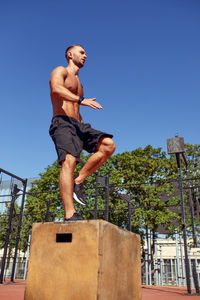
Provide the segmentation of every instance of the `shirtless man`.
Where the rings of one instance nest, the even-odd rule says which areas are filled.
[[[76,212],[73,202],[73,198],[83,205],[87,204],[83,196],[82,189],[82,184],[85,179],[102,165],[113,153],[115,149],[115,145],[112,139],[112,135],[91,128],[90,124],[84,123],[79,111],[80,105],[84,106],[88,106],[94,109],[102,109],[102,106],[94,100],[97,98],[83,98],[83,88],[78,77],[79,73],[79,69],[83,67],[87,56],[83,47],[77,44],[67,48],[65,55],[68,62],[67,68],[60,66],[54,69],[51,75],[50,82],[50,92],[53,109],[53,117],[49,132],[54,142],[58,156],[58,166],[62,168],[60,174],[59,181],[60,191],[65,211],[65,221],[70,221],[83,220],[82,216]],[[83,149],[90,153],[94,152],[79,172],[78,176],[74,180],[74,172],[76,165],[77,158],[79,158],[80,154]]]

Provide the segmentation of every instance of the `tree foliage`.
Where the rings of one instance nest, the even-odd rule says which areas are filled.
[[[180,195],[176,181],[178,173],[175,156],[168,157],[164,151],[160,148],[154,148],[149,145],[143,149],[139,148],[132,151],[114,155],[98,170],[98,176],[102,177],[109,174],[110,191],[109,196],[109,221],[124,228],[127,228],[128,220],[128,207],[127,202],[121,199],[121,195],[129,195],[131,200],[131,210],[132,214],[131,221],[133,233],[134,232],[144,235],[149,227],[155,233],[162,224],[173,235],[175,226],[181,229],[180,214],[180,210],[176,209],[180,206]],[[23,241],[20,245],[21,249],[26,249],[26,242],[31,229],[32,223],[36,222],[55,221],[62,221],[64,216],[64,212],[59,190],[59,174],[60,170],[55,162],[46,168],[44,173],[40,173],[40,179],[34,182],[26,200],[23,218],[23,225],[21,235]],[[76,209],[87,219],[94,218],[95,198],[96,174],[93,174],[86,179],[84,186],[84,190],[88,203],[86,208],[76,204]],[[186,144],[186,156],[190,173],[186,172],[183,161],[182,162],[183,178],[187,177],[194,178],[200,176],[200,166],[199,162],[200,154],[200,145],[196,145]],[[105,218],[105,188],[102,184],[98,183],[98,218]],[[191,224],[191,217],[186,209],[188,230],[190,230]],[[81,160],[86,161],[90,155],[81,154]],[[186,205],[188,201],[188,191],[186,188],[184,192]],[[76,172],[80,171],[81,165],[77,164]],[[188,181],[185,181],[184,187],[188,187]],[[198,225],[198,217],[194,220]]]

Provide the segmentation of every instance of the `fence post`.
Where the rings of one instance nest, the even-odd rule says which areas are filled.
[[[27,271],[28,263],[29,255],[30,247],[31,235],[29,235],[28,242],[27,250],[26,255],[26,259],[24,273],[24,278],[22,279],[26,280]]]
[[[131,204],[132,203],[128,202],[128,225],[129,231],[132,231],[131,217]]]
[[[97,214],[98,200],[98,171],[96,171],[95,174],[96,181],[95,186],[95,206],[94,217],[96,221],[97,218]]]
[[[181,258],[182,272],[183,286],[186,286],[185,270],[185,264],[183,254],[182,245],[181,236],[179,237],[180,239],[180,244],[179,242],[180,246]]]
[[[11,202],[9,215],[8,226],[6,235],[6,239],[4,247],[4,251],[1,265],[0,282],[1,285],[3,283],[5,267],[7,252],[8,247],[10,239],[11,230],[12,226],[12,220],[14,208],[14,204],[17,197],[17,186],[15,183],[12,193],[12,198]]]
[[[156,238],[154,242],[155,252],[155,282],[157,286],[158,284],[158,264],[157,249],[157,241]]]
[[[200,212],[199,197],[199,190],[197,187],[195,190],[195,194],[196,208],[196,214],[197,218],[200,218]]]
[[[191,261],[190,254],[189,245],[187,246],[188,252],[188,258],[189,264],[190,274],[190,278],[191,286],[194,287],[194,281],[192,275],[192,270]]]
[[[149,283],[148,278],[148,251],[149,250],[145,249],[145,266],[146,280],[146,285],[150,284]]]
[[[178,272],[177,261],[176,257],[174,257],[174,261],[175,273],[176,281],[176,285],[179,286],[178,279]],[[173,274],[173,264],[171,270],[172,276]],[[174,275],[172,278],[173,280]]]
[[[160,254],[160,283],[162,287],[163,284],[163,271],[162,266],[163,268],[162,261],[162,246],[160,243],[159,247],[160,245],[160,250],[159,248]]]
[[[46,209],[47,207],[46,211],[45,222],[49,222],[49,220],[50,212],[49,214],[50,208],[50,202],[49,198],[46,202]]]
[[[17,255],[18,248],[20,237],[22,222],[23,213],[25,197],[26,190],[27,184],[27,178],[23,183],[24,186],[23,191],[22,201],[21,205],[19,221],[18,226],[16,241],[14,257],[13,262],[11,277],[11,282],[15,281],[14,280],[15,269],[16,265]]]
[[[108,221],[109,221],[109,175],[106,175],[105,178],[105,220]]]
[[[197,277],[198,283],[200,286],[200,272],[197,272]],[[195,259],[196,266],[198,266],[198,262],[196,258]],[[200,270],[200,266],[199,264],[199,268]]]
[[[181,168],[180,157],[180,153],[176,153],[176,157],[178,169],[178,180],[180,192],[180,202],[181,206],[182,222],[183,237],[184,243],[185,261],[186,280],[187,284],[187,290],[189,294],[191,294],[191,290],[190,273],[189,262],[188,258],[187,241],[186,231],[185,216],[184,202],[183,191],[182,181]]]
[[[152,230],[148,229],[148,259],[149,275],[149,285],[152,285],[151,274],[151,231]]]
[[[175,229],[175,233],[176,245],[176,258],[177,274],[177,279],[178,277],[177,284],[179,286],[181,286],[181,282],[180,269],[180,263],[179,256],[178,241],[178,236],[177,229]]]

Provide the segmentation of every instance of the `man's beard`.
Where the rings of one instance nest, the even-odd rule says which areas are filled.
[[[80,68],[82,68],[84,66],[84,62],[83,64],[79,59],[75,58],[74,60],[74,64]]]

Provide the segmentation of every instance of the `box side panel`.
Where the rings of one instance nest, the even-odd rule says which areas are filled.
[[[100,265],[98,291],[98,300],[141,300],[141,268],[140,245],[140,237],[137,235],[121,229],[114,225],[102,221],[100,229],[99,261]]]
[[[84,299],[91,300],[96,300],[97,288],[98,258],[98,226],[95,222],[91,224],[85,220],[80,222],[62,223],[46,223],[33,226],[33,229],[29,262],[27,280],[27,285],[25,293],[25,300],[80,300]],[[56,242],[56,234],[72,234],[72,242]]]

